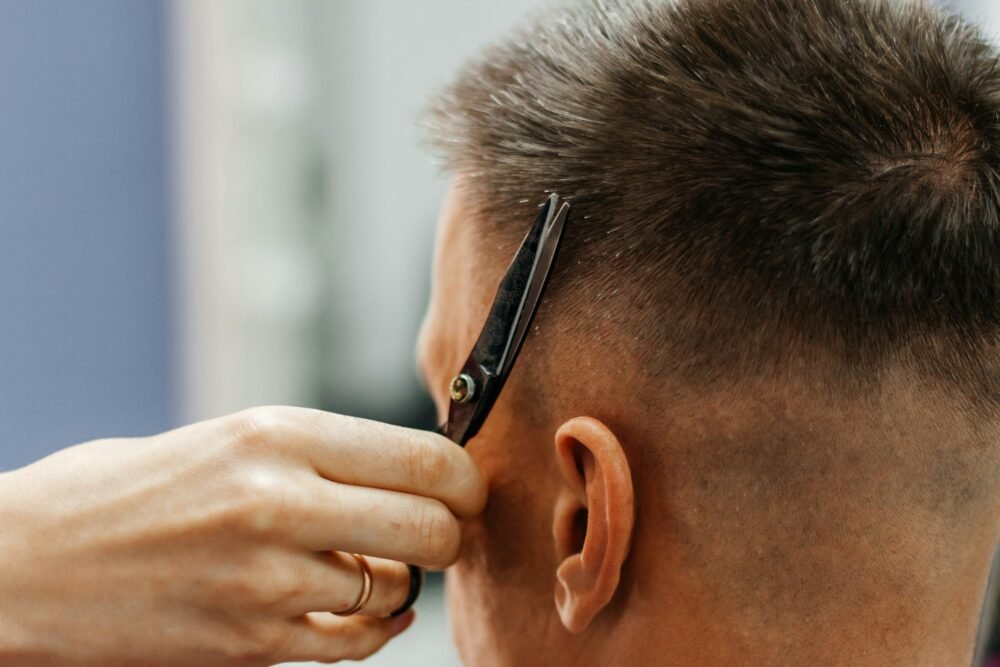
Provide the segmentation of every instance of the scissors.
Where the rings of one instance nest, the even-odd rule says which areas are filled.
[[[560,202],[559,196],[553,193],[543,203],[537,219],[523,240],[501,283],[483,328],[468,358],[449,386],[450,403],[447,422],[437,430],[461,447],[477,434],[502,390],[526,338],[552,269],[570,207],[569,202]],[[423,569],[409,564],[410,586],[407,600],[392,616],[401,615],[411,608],[422,589]]]

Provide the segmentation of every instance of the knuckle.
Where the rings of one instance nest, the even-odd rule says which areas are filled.
[[[264,406],[244,410],[233,416],[234,444],[244,453],[249,449],[267,449],[273,446],[287,419],[282,409],[274,406]]]
[[[225,578],[217,583],[216,590],[219,596],[229,601],[232,605],[241,609],[257,609],[259,600],[263,597],[256,582],[246,577],[237,575]]]
[[[301,592],[299,581],[294,572],[288,567],[266,560],[258,566],[258,571],[256,575],[261,584],[257,592],[257,605],[262,611],[277,613],[284,610],[288,605],[290,600]]]
[[[288,607],[292,599],[303,592],[304,588],[301,577],[289,567],[272,557],[259,555],[247,559],[241,564],[234,565],[231,571],[219,582],[218,593],[232,606],[242,609],[249,609],[269,615],[280,614]]]
[[[265,600],[261,582],[242,569],[222,577],[216,586],[218,596],[226,601],[231,606],[242,609],[256,609],[263,605]]]
[[[289,489],[281,483],[278,473],[263,466],[241,466],[233,469],[225,485],[225,499],[221,512],[220,523],[231,531],[263,538],[269,538],[275,535],[286,522],[292,511],[292,501],[289,495]]]
[[[307,588],[302,577],[290,567],[275,568],[269,588],[268,598],[271,603],[264,605],[268,610],[277,614],[283,614],[292,608],[295,601],[305,594]]]
[[[442,503],[435,501],[420,513],[417,525],[417,535],[418,543],[426,557],[429,565],[433,566],[442,567],[449,565],[457,558],[459,547],[459,530],[457,521],[448,509]]]

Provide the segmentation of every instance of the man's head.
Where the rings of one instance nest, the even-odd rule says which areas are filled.
[[[473,62],[432,108],[434,136],[456,178],[442,213],[434,291],[422,337],[422,365],[441,411],[447,406],[445,388],[470,349],[503,271],[546,193],[555,191],[574,205],[551,283],[512,379],[471,449],[491,481],[491,503],[484,518],[469,527],[463,556],[448,583],[455,633],[464,657],[482,664],[586,664],[608,658],[608,647],[637,660],[664,646],[677,664],[708,664],[707,655],[777,661],[838,653],[845,662],[878,661],[869,632],[898,658],[920,631],[945,665],[969,649],[981,585],[1000,531],[1000,224],[1000,74],[995,52],[962,22],[922,5],[854,0],[705,0],[594,2],[544,14]]]

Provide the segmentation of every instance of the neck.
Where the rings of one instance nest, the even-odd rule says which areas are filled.
[[[592,664],[725,665],[819,664],[832,666],[877,667],[892,664],[934,667],[942,665],[971,665],[989,572],[991,552],[952,558],[948,570],[952,576],[942,578],[940,570],[907,571],[906,576],[889,582],[870,580],[860,587],[853,582],[828,580],[820,593],[809,608],[784,608],[782,599],[750,600],[725,582],[707,582],[697,573],[678,569],[654,582],[639,578],[638,572],[656,572],[649,563],[644,569],[636,559],[634,570],[629,572],[614,627],[600,644],[607,653]],[[902,580],[907,590],[898,588]]]

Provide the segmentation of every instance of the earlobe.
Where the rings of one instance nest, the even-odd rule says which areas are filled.
[[[570,420],[561,426],[555,437],[555,452],[563,481],[554,514],[553,532],[559,564],[556,575],[555,601],[562,623],[570,632],[581,633],[612,600],[618,588],[622,568],[628,555],[634,526],[634,496],[629,465],[621,443],[609,428],[595,419],[582,417]]]

